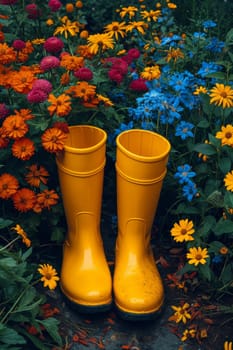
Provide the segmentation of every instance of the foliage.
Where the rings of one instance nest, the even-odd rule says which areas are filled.
[[[35,265],[28,263],[33,261],[31,250],[47,242],[62,243],[66,229],[66,225],[60,192],[55,159],[57,152],[62,151],[70,124],[92,124],[104,128],[108,134],[107,154],[114,162],[115,152],[115,137],[123,130],[133,128],[149,129],[164,135],[170,142],[172,147],[157,216],[156,221],[162,240],[168,240],[170,245],[183,249],[183,263],[178,272],[181,276],[194,272],[198,277],[199,284],[209,289],[213,296],[231,294],[233,275],[233,221],[233,128],[232,121],[233,99],[233,28],[222,26],[213,10],[213,18],[209,17],[208,6],[204,6],[197,16],[195,6],[178,6],[168,1],[157,2],[153,5],[148,1],[122,1],[120,5],[113,3],[102,6],[90,0],[83,5],[81,1],[62,3],[58,0],[25,2],[21,0],[0,0],[0,87],[0,165],[1,230],[0,283],[4,288],[2,292],[3,308],[0,332],[5,347],[23,345],[29,333],[13,325],[26,322],[33,325],[40,333],[43,326],[54,341],[60,343],[56,321],[40,319],[40,305],[44,302],[34,285]],[[19,247],[18,237],[11,230],[20,225],[17,232],[27,246],[32,242],[32,246],[24,254]],[[40,339],[30,336],[30,340],[40,349]],[[191,12],[188,24],[184,19],[187,11]],[[110,194],[116,186],[112,181]],[[12,243],[17,239],[17,250]],[[178,239],[174,240],[172,229]]]

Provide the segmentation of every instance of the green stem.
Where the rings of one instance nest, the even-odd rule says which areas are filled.
[[[0,252],[5,250],[19,239],[20,239],[20,236],[18,236],[15,238],[7,244],[0,249]]]

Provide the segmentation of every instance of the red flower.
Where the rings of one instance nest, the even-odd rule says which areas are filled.
[[[137,91],[142,92],[148,91],[148,86],[147,88],[146,81],[144,79],[140,78],[133,80],[130,84],[130,86],[129,84],[130,89]]]
[[[89,68],[83,67],[79,69],[74,72],[74,76],[81,80],[88,81],[92,79],[93,78],[93,74],[91,70]]]
[[[61,51],[63,49],[64,45],[63,41],[61,39],[54,36],[52,37],[50,37],[45,41],[44,46],[43,44],[45,50],[50,53],[57,53]]]
[[[59,10],[62,5],[62,3],[58,0],[49,0],[48,6],[50,7],[51,11],[56,12]]]
[[[27,95],[27,99],[29,103],[41,103],[45,101],[46,99],[47,101],[48,94],[42,90],[38,89],[32,89]]]
[[[49,70],[60,66],[60,60],[55,56],[47,56],[43,58],[40,63],[40,67],[43,71],[47,71]]]
[[[14,49],[19,51],[25,48],[26,46],[26,44],[23,40],[17,39],[13,41],[12,46]]]
[[[47,93],[45,94],[49,94],[52,90],[53,89],[52,85],[49,80],[43,79],[38,79],[33,82],[33,89],[38,89],[43,91]]]
[[[28,14],[28,18],[32,19],[36,19],[36,18],[40,17],[41,13],[41,11],[36,4],[32,3],[33,4],[28,4],[25,8],[25,9]]]

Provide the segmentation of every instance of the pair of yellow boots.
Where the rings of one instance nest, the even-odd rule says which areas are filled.
[[[164,297],[163,285],[155,263],[150,243],[151,235],[150,233],[156,211],[162,185],[166,172],[166,166],[170,149],[170,144],[165,138],[154,132],[136,129],[122,132],[116,139],[117,148],[116,153],[117,198],[118,234],[116,244],[114,273],[112,278],[105,255],[100,230],[100,223],[104,170],[106,158],[105,152],[107,136],[105,131],[97,127],[85,125],[70,126],[70,131],[63,152],[57,155],[57,164],[65,214],[68,228],[67,238],[64,244],[60,286],[62,291],[67,298],[78,306],[81,312],[96,312],[108,310],[111,306],[113,294],[115,304],[123,318],[131,320],[149,319],[160,311]]]

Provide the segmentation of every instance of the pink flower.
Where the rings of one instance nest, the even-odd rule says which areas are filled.
[[[74,76],[81,80],[88,81],[92,79],[93,78],[93,74],[91,70],[89,68],[83,67],[79,69],[74,72]]]
[[[0,119],[2,119],[9,115],[10,113],[10,112],[5,103],[0,103]]]
[[[54,36],[53,37],[49,37],[45,42],[44,44],[44,48],[47,52],[52,53],[57,53],[61,51],[63,49],[64,45],[63,41],[61,39]]]
[[[33,4],[28,4],[25,8],[25,9],[28,14],[28,18],[32,19],[36,19],[36,18],[40,17],[41,13],[41,11],[36,4],[32,3]]]
[[[48,5],[50,7],[51,11],[56,12],[59,10],[62,5],[62,3],[58,0],[49,0]]]
[[[136,91],[143,92],[148,91],[148,86],[147,88],[146,81],[144,79],[140,78],[136,79],[132,81],[131,82],[129,86],[129,88]]]
[[[24,47],[25,49],[26,44],[23,40],[19,39],[15,39],[12,44],[12,45],[14,49],[19,51],[23,49]]]
[[[114,57],[110,57],[105,60],[105,62],[110,62],[112,63],[111,68],[111,69],[115,69],[116,70],[120,73],[124,75],[128,72],[128,66],[127,61],[126,63],[123,59]]]
[[[38,89],[32,89],[27,95],[27,99],[29,103],[41,103],[45,101],[45,99],[46,101],[48,96],[45,91]]]
[[[12,5],[16,3],[17,3],[18,0],[0,0],[0,4],[3,5]]]
[[[134,49],[130,49],[126,55],[122,57],[123,60],[128,63],[129,66],[132,62],[140,57],[140,51],[138,49],[132,48]]]
[[[35,80],[32,87],[37,90],[38,89],[43,91],[47,94],[49,94],[52,90],[52,85],[48,80],[44,79],[39,79]]]
[[[40,63],[40,68],[44,71],[46,71],[60,66],[60,61],[57,57],[53,56],[47,56],[43,58]]]
[[[108,73],[109,78],[113,81],[114,81],[119,84],[123,81],[123,76],[119,71],[114,69],[110,69]]]

